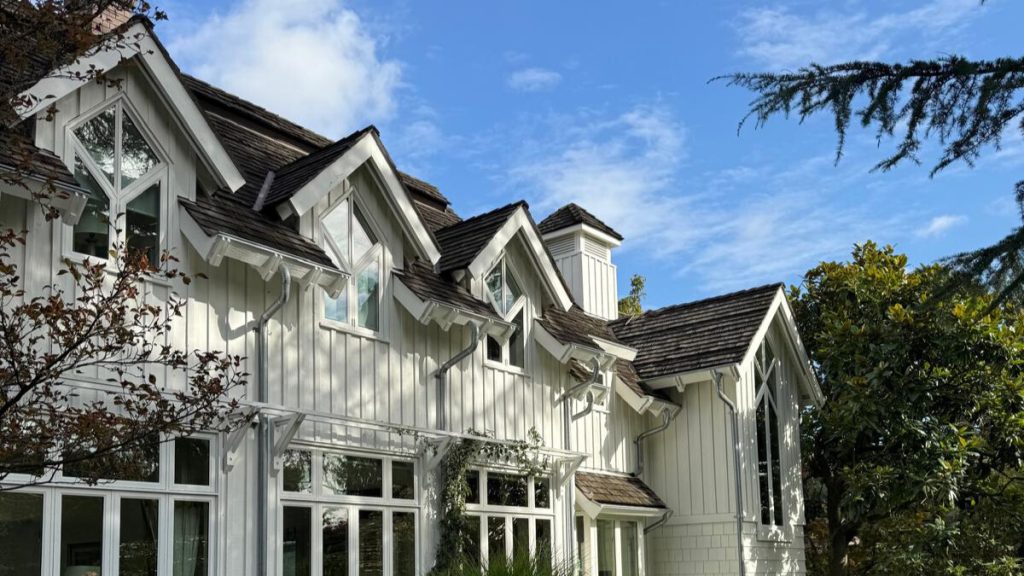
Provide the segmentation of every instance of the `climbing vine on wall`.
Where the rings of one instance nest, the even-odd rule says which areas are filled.
[[[470,529],[466,514],[466,500],[470,490],[466,477],[468,469],[474,462],[481,461],[511,465],[526,476],[539,476],[548,469],[548,459],[539,455],[539,449],[544,443],[537,430],[530,428],[528,439],[509,443],[497,443],[487,434],[470,430],[469,434],[479,438],[465,438],[453,440],[439,466],[439,483],[440,545],[432,574],[461,573],[467,568],[466,563],[474,561],[467,556],[471,543]]]

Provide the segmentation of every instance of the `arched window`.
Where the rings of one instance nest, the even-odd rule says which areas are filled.
[[[525,367],[525,297],[513,273],[503,257],[485,277],[485,291],[492,305],[501,317],[515,326],[515,330],[504,345],[492,337],[487,335],[487,360],[521,368]]]
[[[761,345],[754,362],[754,372],[755,388],[757,392],[755,417],[757,430],[757,467],[761,514],[760,519],[761,524],[769,526],[783,526],[783,517],[782,472],[780,442],[782,434],[779,415],[781,382],[779,362],[766,338]]]
[[[73,229],[71,247],[74,252],[105,259],[116,243],[123,242],[128,251],[146,256],[150,264],[155,266],[159,263],[163,197],[162,190],[166,172],[164,163],[123,101],[118,100],[77,125],[71,130],[69,139],[74,159],[74,174],[77,182],[91,194],[80,219]],[[124,222],[114,222],[122,213]]]
[[[356,205],[353,198],[349,196],[337,203],[322,219],[321,224],[325,240],[325,246],[341,268],[352,273],[348,285],[336,299],[324,294],[325,319],[352,325],[378,332],[380,325],[380,285],[383,251],[381,244]]]

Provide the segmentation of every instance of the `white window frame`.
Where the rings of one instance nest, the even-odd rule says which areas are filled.
[[[101,540],[101,551],[104,574],[117,574],[119,569],[120,523],[120,506],[123,499],[157,500],[159,513],[158,530],[158,574],[171,574],[173,567],[173,512],[175,502],[182,501],[206,502],[208,507],[207,530],[207,576],[218,576],[218,487],[220,480],[217,465],[220,449],[218,436],[210,434],[197,434],[192,436],[210,441],[210,486],[175,485],[173,465],[174,439],[170,438],[161,443],[159,477],[157,482],[104,481],[92,487],[73,477],[65,477],[58,471],[51,482],[45,485],[17,489],[11,493],[39,494],[43,495],[43,537],[41,575],[59,576],[62,503],[63,495],[103,498],[103,532]],[[25,475],[11,475],[3,484],[14,487],[33,478]]]
[[[159,230],[158,255],[168,248],[168,201],[172,163],[169,155],[146,124],[141,120],[142,116],[125,95],[119,94],[93,107],[65,126],[64,131],[64,161],[69,170],[74,174],[76,157],[80,158],[86,169],[99,184],[109,203],[108,252],[116,242],[125,245],[126,228],[125,223],[127,205],[155,183],[159,182]],[[115,110],[115,158],[121,154],[119,134],[122,130],[123,116],[128,115],[158,158],[158,164],[126,188],[120,187],[120,169],[115,169],[113,185],[109,182],[74,133],[75,129],[91,120],[113,106]],[[64,226],[63,252],[65,256],[77,262],[88,260],[96,262],[107,262],[109,258],[83,254],[74,250],[74,226],[68,224]],[[159,262],[152,262],[153,267],[159,266]]]
[[[513,554],[513,519],[527,519],[529,523],[529,552],[532,557],[537,554],[537,520],[547,520],[551,529],[550,537],[552,548],[555,544],[555,494],[551,479],[547,477],[548,483],[548,507],[544,508],[536,506],[536,478],[531,476],[527,477],[527,485],[528,503],[526,507],[492,505],[488,502],[487,491],[488,477],[490,473],[518,476],[524,476],[514,471],[473,467],[470,470],[478,473],[478,492],[480,501],[476,503],[466,503],[466,515],[480,518],[478,539],[482,563],[489,562],[491,555],[488,539],[488,522],[491,517],[504,518],[505,557],[511,558]],[[549,551],[554,555],[554,550]]]
[[[757,519],[757,536],[759,540],[774,541],[786,541],[792,538],[789,533],[790,526],[785,499],[787,480],[784,472],[787,468],[787,459],[783,443],[786,412],[783,400],[787,394],[780,349],[770,338],[770,334],[765,334],[753,358],[751,368],[752,384],[756,385],[759,373],[761,377],[761,385],[754,390],[754,408],[752,419],[754,447],[752,454],[754,461],[753,471],[757,497],[757,507],[755,511]],[[757,411],[762,401],[769,403],[765,409],[764,431],[766,435],[767,473],[770,524],[764,523],[762,515],[762,499],[759,474],[761,463],[759,456],[759,433],[757,419]],[[774,488],[771,449],[773,438],[778,438],[779,446],[779,484],[780,488],[777,502]],[[766,370],[762,365],[769,347],[772,352],[773,362]],[[777,421],[777,428],[772,430],[769,406],[774,407]],[[775,377],[776,390],[774,396],[770,395],[769,382],[770,377]],[[782,523],[777,525],[774,521],[777,506],[781,509]]]
[[[597,523],[606,521],[612,524],[614,541],[612,553],[614,567],[612,576],[625,576],[624,569],[624,526],[633,524],[637,538],[637,569],[636,576],[642,576],[645,572],[646,557],[645,550],[644,521],[637,519],[614,517],[604,517],[592,518],[583,514],[578,514],[572,519],[575,533],[575,518],[583,518],[583,546],[577,552],[582,560],[583,571],[586,576],[596,576],[599,572],[599,548],[598,527]]]
[[[350,188],[349,192],[339,197],[319,214],[317,229],[322,241],[322,246],[339,268],[351,274],[342,293],[346,294],[347,312],[347,320],[343,321],[327,317],[325,306],[328,296],[324,290],[320,290],[318,306],[322,326],[356,334],[380,339],[384,337],[387,318],[384,308],[387,300],[384,296],[386,281],[386,251],[380,228],[367,211],[361,207],[363,203],[358,200],[355,188]],[[353,223],[357,221],[356,214],[357,209],[368,231],[377,240],[372,248],[356,262],[349,262],[349,255],[343,255],[323,221],[325,217],[348,200],[349,242],[350,250],[352,245]],[[371,266],[376,260],[378,275],[378,326],[376,330],[358,325],[358,275]]]
[[[290,450],[310,452],[310,479],[311,489],[309,493],[284,491],[284,473],[278,472],[278,515],[283,518],[283,507],[302,507],[311,509],[311,576],[323,576],[323,514],[326,510],[342,508],[348,510],[349,576],[359,576],[359,550],[358,543],[360,510],[383,511],[383,575],[390,576],[394,574],[393,514],[398,513],[413,513],[416,528],[415,543],[415,574],[420,574],[421,541],[424,533],[420,515],[421,471],[420,463],[412,457],[345,450],[333,450],[297,444],[289,446]],[[371,497],[334,494],[323,488],[323,458],[326,454],[382,460],[382,497]],[[393,462],[409,462],[413,464],[413,499],[393,498]],[[276,543],[283,543],[284,531],[283,521],[278,521],[277,526]],[[278,554],[277,573],[283,573],[283,554]]]
[[[489,302],[497,315],[511,324],[519,313],[523,313],[523,333],[522,337],[523,351],[523,366],[518,366],[511,363],[511,351],[512,335],[501,344],[501,360],[495,360],[488,357],[488,340],[492,337],[486,336],[484,342],[484,357],[485,365],[492,368],[518,373],[525,373],[529,360],[528,354],[529,349],[527,336],[531,320],[527,317],[528,300],[525,286],[517,269],[509,261],[507,254],[503,254],[483,277],[481,283],[485,301]],[[507,314],[503,314],[499,303],[495,301],[487,285],[487,279],[498,267],[502,268],[503,293],[507,288],[507,277],[511,276],[519,287],[522,293],[511,306]]]

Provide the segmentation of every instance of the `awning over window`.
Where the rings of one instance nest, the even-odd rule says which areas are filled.
[[[668,507],[655,492],[637,477],[585,472],[576,472],[575,482],[578,505],[588,516],[595,518],[601,515],[634,516],[640,517],[649,516],[661,516]]]

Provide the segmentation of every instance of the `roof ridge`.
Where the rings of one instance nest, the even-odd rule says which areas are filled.
[[[283,166],[276,171],[278,175],[287,174],[334,151],[339,147],[361,137],[372,130],[376,130],[375,125],[372,124],[353,132],[315,151],[309,153]]]
[[[663,313],[711,303],[736,297],[759,292],[784,288],[785,284],[782,282],[775,282],[732,292],[683,303],[674,304],[659,308],[646,311],[639,316],[620,318],[610,321],[609,325],[618,325],[627,324],[640,318],[658,315]]]
[[[441,236],[451,232],[455,228],[466,224],[470,224],[480,219],[494,215],[503,211],[510,211],[516,208],[522,207],[528,210],[528,203],[524,200],[519,200],[480,214],[475,215],[461,221],[442,228],[435,232],[436,236]]]

